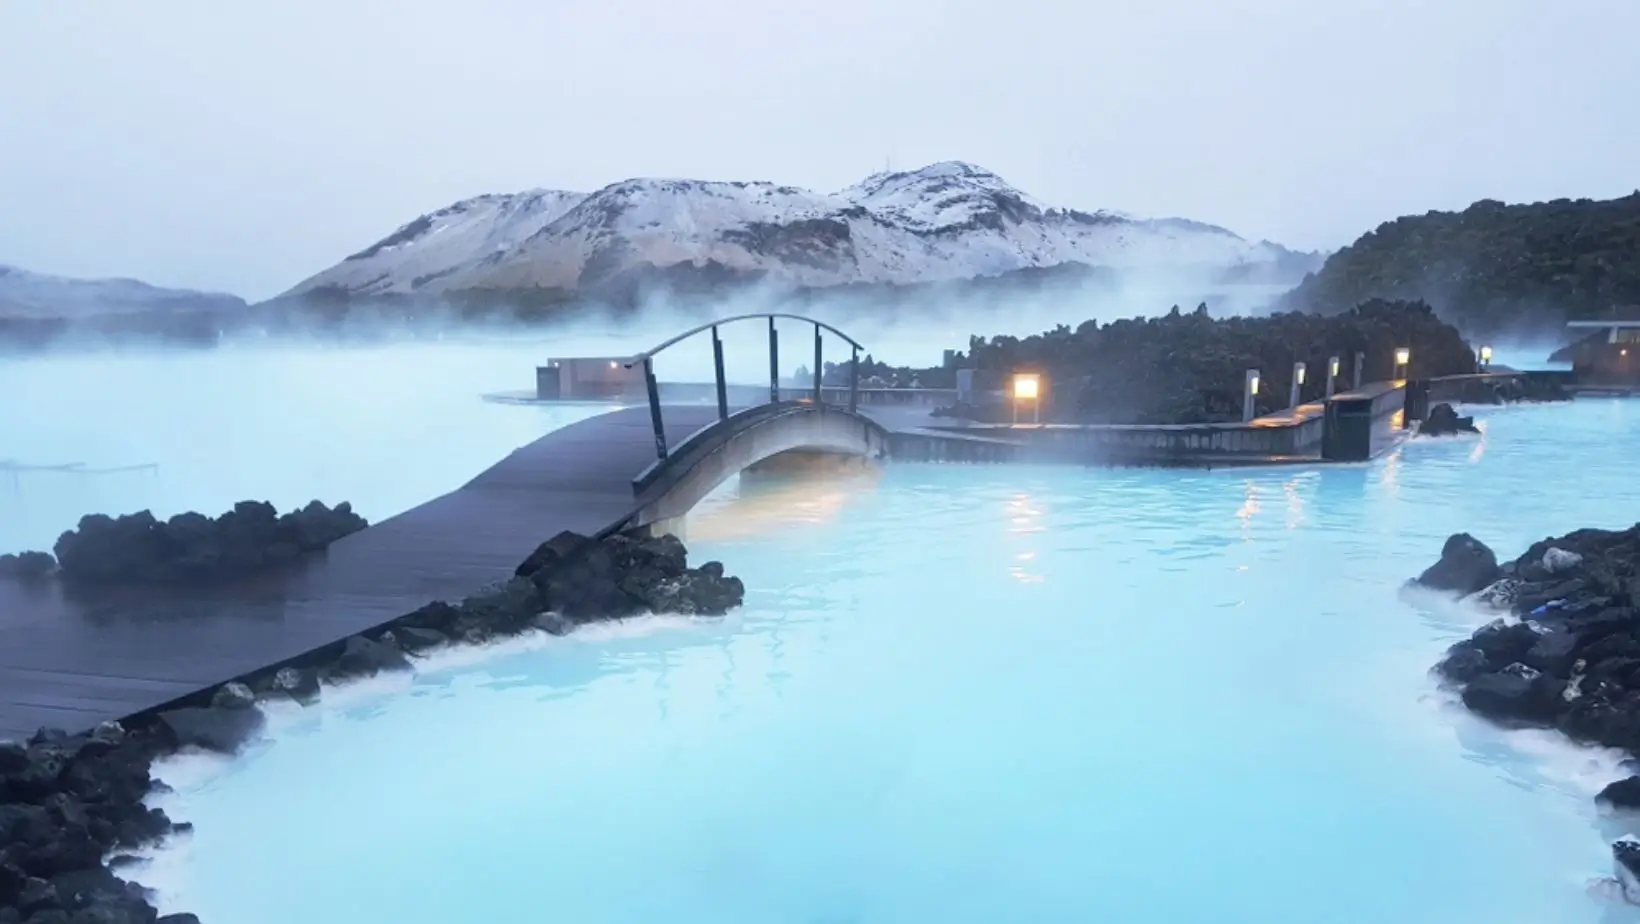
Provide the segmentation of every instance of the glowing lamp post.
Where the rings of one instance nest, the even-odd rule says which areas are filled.
[[[1409,372],[1410,358],[1410,348],[1406,347],[1400,347],[1395,350],[1394,356],[1395,366],[1394,378],[1404,380]]]
[[[1293,367],[1288,406],[1294,408],[1299,407],[1302,387],[1306,382],[1307,364],[1303,362],[1295,362]]]
[[[1492,360],[1493,353],[1491,345],[1483,345],[1479,351],[1479,359],[1482,370],[1488,369]]]
[[[1033,373],[1020,373],[1013,376],[1013,417],[1014,423],[1018,423],[1019,415],[1019,405],[1023,402],[1030,402],[1032,409],[1032,423],[1040,422],[1040,376]]]
[[[1341,359],[1337,356],[1329,357],[1328,364],[1328,369],[1325,387],[1325,397],[1330,398],[1335,394],[1336,388],[1336,381],[1340,371],[1341,365]]]
[[[1243,417],[1243,423],[1252,421],[1255,415],[1255,401],[1260,382],[1260,375],[1258,369],[1247,369],[1245,375]]]

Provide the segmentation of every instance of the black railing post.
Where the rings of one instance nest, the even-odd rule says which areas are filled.
[[[726,419],[728,415],[725,368],[723,347],[718,328],[714,325],[711,330],[714,357],[716,396],[720,420]]]
[[[665,460],[668,454],[657,381],[653,369],[653,358],[646,357],[643,361],[643,369],[648,397],[656,451],[658,459]]]
[[[769,351],[771,403],[779,403],[780,397],[779,364],[778,334],[776,326],[776,319],[771,315],[768,320],[769,330]]]
[[[822,328],[817,322],[814,326],[814,360],[813,383],[813,399],[816,406],[824,405],[822,387],[823,383],[822,368],[823,361],[822,342]]]
[[[851,349],[848,408],[851,413],[857,412],[859,392],[859,347],[854,345]]]

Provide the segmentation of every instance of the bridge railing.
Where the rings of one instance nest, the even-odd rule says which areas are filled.
[[[654,436],[657,460],[666,460],[669,454],[659,391],[659,383],[654,370],[654,360],[657,355],[700,334],[710,332],[713,351],[715,389],[719,422],[727,421],[730,416],[727,393],[724,350],[720,327],[741,321],[767,320],[769,365],[769,403],[779,405],[782,401],[780,377],[778,320],[795,320],[813,327],[813,376],[811,401],[816,405],[824,405],[823,378],[824,359],[823,336],[828,331],[848,344],[851,350],[847,407],[850,412],[857,412],[859,400],[859,359],[862,345],[840,329],[823,321],[791,313],[771,312],[739,315],[718,319],[687,330],[625,361],[625,368],[642,367]]]

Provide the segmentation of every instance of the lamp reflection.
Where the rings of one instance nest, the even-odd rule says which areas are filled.
[[[1247,481],[1244,486],[1245,490],[1244,501],[1235,514],[1237,518],[1241,523],[1244,539],[1250,541],[1252,520],[1258,513],[1261,508],[1259,487],[1254,481]]]
[[[853,498],[875,489],[881,480],[881,469],[863,461],[832,458],[773,474],[746,473],[731,479],[704,500],[688,516],[686,531],[688,539],[711,542],[744,539],[794,525],[814,525],[832,521]]]
[[[1030,541],[1030,537],[1045,530],[1042,520],[1044,512],[1027,493],[1018,493],[1009,499],[1006,508],[1009,524],[1006,533],[1011,537],[1016,537]],[[1029,567],[1035,562],[1038,554],[1036,548],[1026,548],[1012,553],[1009,575],[1022,583],[1041,583],[1044,579],[1044,574]]]
[[[1283,492],[1287,503],[1286,512],[1285,527],[1290,530],[1299,528],[1304,522],[1305,505],[1302,497],[1299,492],[1296,480],[1290,480],[1283,484]]]

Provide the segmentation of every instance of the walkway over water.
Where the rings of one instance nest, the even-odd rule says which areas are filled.
[[[719,482],[763,458],[794,449],[879,456],[886,450],[887,430],[848,408],[792,401],[735,410],[725,404],[664,406],[619,409],[546,434],[452,492],[340,540],[294,569],[206,591],[126,590],[77,598],[55,582],[32,586],[0,580],[0,740],[25,736],[43,725],[75,731],[157,707],[380,626],[433,600],[454,601],[507,578],[536,545],[563,530],[594,534],[679,516]],[[648,366],[657,348],[633,359]]]

